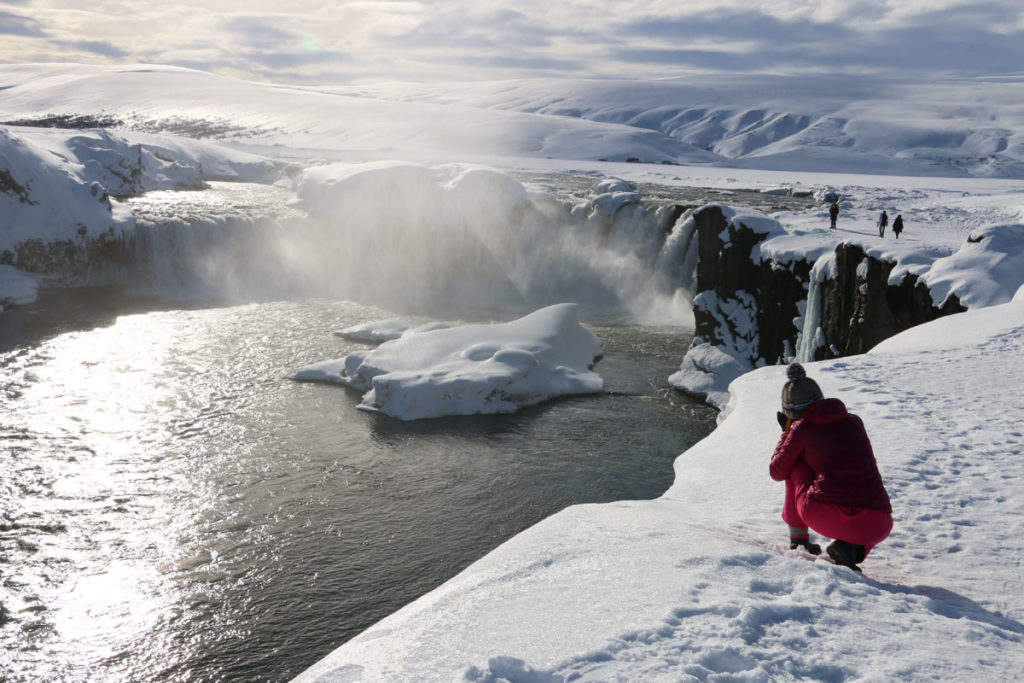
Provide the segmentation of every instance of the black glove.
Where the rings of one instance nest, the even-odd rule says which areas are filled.
[[[777,414],[777,419],[781,428],[785,433],[789,419],[783,412],[779,411]]]

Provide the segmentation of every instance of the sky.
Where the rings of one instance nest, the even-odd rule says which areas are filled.
[[[814,72],[989,75],[1019,72],[1024,60],[1024,5],[1017,0],[700,0],[650,0],[626,3],[601,0],[294,0],[290,2],[169,0],[97,0],[87,3],[62,0],[9,0],[0,3],[0,63],[78,62],[96,64],[148,63],[184,66],[252,80],[286,83],[347,83],[375,80],[486,80],[539,77],[662,78],[712,72]]]

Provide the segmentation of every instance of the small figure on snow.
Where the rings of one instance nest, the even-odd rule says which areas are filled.
[[[837,229],[837,219],[839,212],[839,208],[838,201],[834,201],[829,208],[829,212],[831,224],[830,225],[830,229]]]
[[[899,239],[899,235],[903,230],[903,220],[901,214],[898,214],[894,220],[892,226],[892,230],[897,240]]]
[[[890,501],[877,466],[871,445],[860,418],[848,412],[842,401],[836,398],[825,399],[819,387],[798,362],[787,367],[787,382],[782,389],[782,411],[777,415],[784,432],[775,449],[769,469],[772,479],[786,483],[782,519],[789,525],[791,548],[803,547],[813,554],[820,554],[822,548],[809,540],[809,529],[834,540],[826,550],[834,562],[860,572],[858,564],[864,560],[873,547],[888,537],[893,525]]]
[[[886,228],[888,224],[888,217],[887,212],[883,210],[878,220],[877,224],[879,231],[879,236],[884,238],[884,233]]]

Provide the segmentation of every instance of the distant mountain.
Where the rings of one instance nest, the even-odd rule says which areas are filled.
[[[845,76],[743,76],[699,76],[660,81],[540,80],[453,84],[391,84],[331,89],[339,93],[357,93],[377,99],[462,105],[581,119],[654,131],[717,155],[717,165],[764,169],[1024,178],[1024,76],[917,81]]]
[[[719,165],[746,168],[941,176],[1024,177],[1024,77],[931,80],[925,83],[858,77],[702,76],[660,81],[546,80],[428,84],[388,83],[351,86],[299,87],[248,82],[193,70],[160,66],[0,65],[0,123],[15,125],[97,126],[178,134],[313,151],[327,156],[445,160],[480,160],[500,156]]]

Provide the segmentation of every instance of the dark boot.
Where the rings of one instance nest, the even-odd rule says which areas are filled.
[[[827,547],[827,552],[830,558],[838,565],[845,566],[857,572],[863,571],[857,566],[857,562],[863,561],[865,554],[865,547],[839,540],[836,540]]]
[[[814,555],[819,555],[822,551],[820,545],[810,542],[808,537],[790,537],[790,548],[795,550],[799,547],[803,547],[810,553]]]

